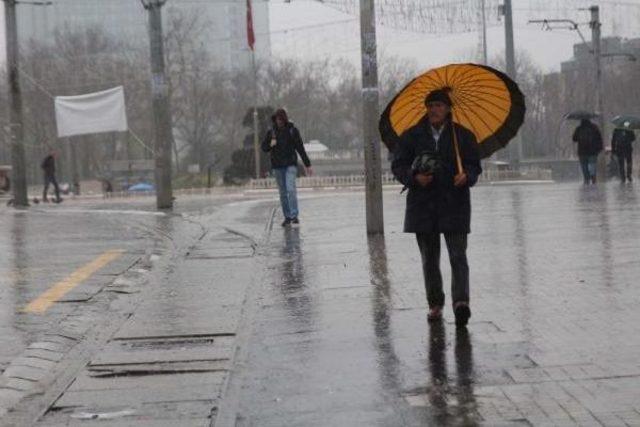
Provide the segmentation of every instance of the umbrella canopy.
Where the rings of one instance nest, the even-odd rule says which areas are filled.
[[[598,114],[589,111],[583,110],[578,110],[571,112],[567,113],[564,117],[565,120],[590,120],[598,117]]]
[[[308,153],[317,153],[324,152],[328,151],[328,147],[317,140],[311,140],[309,143],[305,144],[305,151]]]
[[[612,118],[612,123],[618,128],[626,129],[631,130],[640,130],[640,118],[635,116],[625,115],[620,115]]]
[[[481,157],[485,158],[505,146],[517,133],[524,120],[526,110],[524,96],[515,82],[503,73],[487,66],[472,64],[453,64],[431,70],[415,78],[391,101],[381,116],[379,127],[382,139],[389,149],[393,150],[403,134],[421,121],[426,116],[427,110],[424,99],[434,90],[447,90],[453,103],[452,113],[454,122],[460,124],[474,133],[479,144]]]
[[[155,190],[154,186],[152,184],[144,183],[138,183],[128,188],[128,191],[137,192],[150,192]]]

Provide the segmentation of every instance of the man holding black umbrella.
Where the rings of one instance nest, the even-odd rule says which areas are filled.
[[[465,327],[471,314],[469,306],[469,270],[466,253],[471,213],[470,190],[482,172],[476,139],[471,131],[452,121],[452,101],[447,90],[434,90],[426,97],[427,116],[413,128],[405,133],[395,149],[392,169],[395,176],[408,190],[404,232],[415,233],[421,254],[427,298],[430,310],[428,316],[429,322],[441,320],[445,298],[440,268],[441,234],[445,237],[452,269],[452,300],[457,327]]]
[[[619,128],[614,130],[612,138],[612,152],[618,159],[620,178],[623,184],[627,180],[632,183],[632,157],[633,149],[632,144],[635,139],[635,135],[633,131]]]
[[[584,179],[584,185],[596,184],[596,174],[597,158],[603,147],[603,141],[601,133],[597,126],[588,119],[584,118],[574,132],[573,137],[573,141],[577,143],[578,147],[578,155]]]

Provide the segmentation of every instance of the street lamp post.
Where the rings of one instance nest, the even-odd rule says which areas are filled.
[[[154,150],[155,154],[155,168],[156,200],[158,209],[168,209],[173,207],[172,180],[172,156],[171,149],[173,141],[172,124],[168,86],[166,79],[161,10],[167,0],[140,0],[149,14],[149,27],[151,70],[151,83],[155,138]]]

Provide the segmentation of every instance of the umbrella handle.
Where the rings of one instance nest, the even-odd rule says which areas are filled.
[[[456,163],[458,174],[460,174],[464,173],[464,169],[462,163],[459,147],[457,136],[457,133],[455,129],[455,122],[451,121],[453,136],[454,149],[456,157]]]

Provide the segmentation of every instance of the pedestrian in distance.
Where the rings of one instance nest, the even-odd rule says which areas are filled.
[[[632,158],[633,150],[632,144],[635,140],[635,134],[633,131],[625,129],[615,129],[612,136],[612,153],[617,157],[621,182],[625,184],[625,181],[632,182],[632,176],[633,162]]]
[[[41,167],[43,169],[44,177],[43,202],[49,202],[47,194],[48,193],[49,185],[52,184],[54,188],[55,198],[54,202],[59,204],[62,200],[60,196],[60,191],[58,183],[55,175],[56,171],[55,159],[57,155],[55,151],[51,151],[44,159],[42,162]]]
[[[430,322],[441,321],[445,298],[440,267],[441,234],[447,245],[452,272],[451,295],[457,327],[466,327],[471,314],[469,303],[469,268],[466,254],[471,215],[470,188],[475,185],[482,171],[476,138],[472,132],[452,120],[452,100],[446,90],[435,90],[426,97],[427,117],[403,135],[394,151],[392,170],[395,176],[408,190],[405,215],[404,232],[415,234],[421,255],[424,278],[429,309],[428,318]]]
[[[285,109],[278,109],[272,117],[273,126],[264,137],[262,144],[262,150],[270,154],[271,164],[278,186],[284,219],[282,227],[299,226],[299,213],[296,184],[296,180],[298,172],[298,154],[305,167],[306,173],[309,177],[313,172],[310,161],[305,150],[299,130],[289,120]]]
[[[572,140],[577,143],[578,155],[583,175],[585,185],[596,184],[597,164],[597,159],[599,154],[603,149],[603,141],[601,133],[597,126],[588,119],[582,119],[580,125],[575,129]]]

